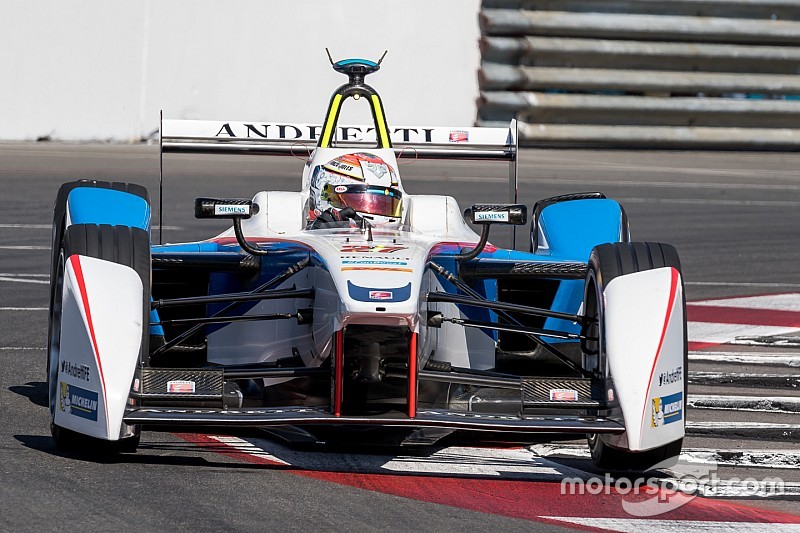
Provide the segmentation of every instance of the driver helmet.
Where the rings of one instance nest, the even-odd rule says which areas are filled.
[[[371,225],[392,228],[399,226],[402,216],[402,192],[394,169],[381,158],[372,154],[360,152],[343,155],[317,167],[312,176],[310,193],[311,207],[310,217],[314,218],[326,210],[332,208],[339,210],[349,207],[353,208],[359,216],[369,221]]]

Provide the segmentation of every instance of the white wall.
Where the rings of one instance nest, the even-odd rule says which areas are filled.
[[[322,120],[331,92],[347,79],[331,69],[323,48],[329,47],[335,60],[350,57],[378,58],[385,48],[389,51],[380,71],[367,79],[382,95],[390,125],[472,125],[476,115],[479,0],[1,0],[0,5],[0,140],[34,139],[45,135],[64,140],[111,139],[125,141],[148,135],[158,127],[159,108],[167,118],[230,119],[317,123]],[[341,120],[360,124],[370,119],[365,107],[352,113],[346,106]]]

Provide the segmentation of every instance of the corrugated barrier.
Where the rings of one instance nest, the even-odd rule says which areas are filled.
[[[480,18],[482,37],[478,123],[483,126],[504,123],[516,116],[521,121],[520,134],[524,143],[539,145],[583,145],[617,147],[753,149],[800,150],[800,0],[483,0]]]

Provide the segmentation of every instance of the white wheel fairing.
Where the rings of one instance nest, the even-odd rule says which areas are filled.
[[[117,440],[121,437],[122,420],[141,346],[143,308],[143,286],[138,274],[131,268],[111,262],[85,256],[73,255],[64,261],[57,348],[51,347],[50,400],[56,425],[90,436],[110,440]]]
[[[685,430],[684,393],[684,332],[683,297],[680,273],[671,266],[621,276],[609,281],[603,294],[605,348],[608,370],[613,381],[626,429],[625,435],[609,438],[609,443],[635,451],[647,451],[683,438]]]

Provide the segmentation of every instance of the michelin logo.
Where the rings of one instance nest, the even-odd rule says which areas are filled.
[[[679,392],[668,396],[652,398],[651,427],[658,427],[682,420],[683,400],[683,393]]]
[[[98,393],[62,382],[60,384],[59,404],[61,411],[76,416],[93,421],[97,421]]]

